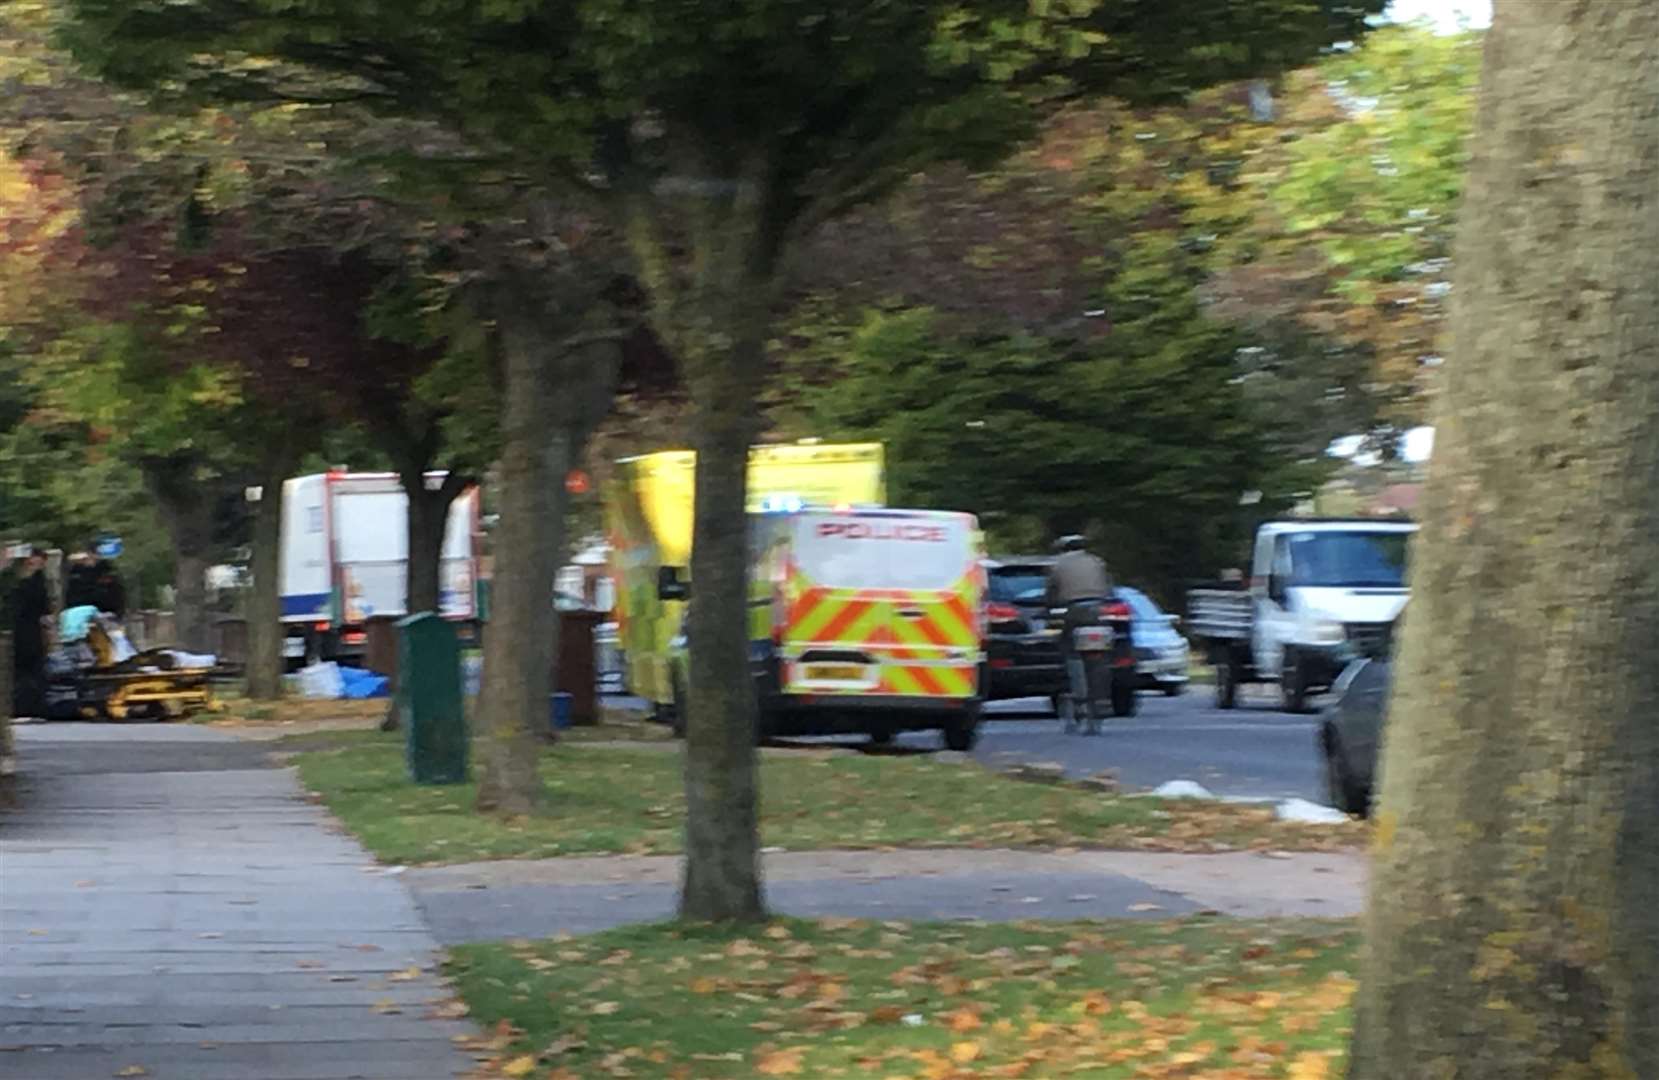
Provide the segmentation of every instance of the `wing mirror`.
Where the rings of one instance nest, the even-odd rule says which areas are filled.
[[[683,569],[675,566],[665,566],[658,569],[657,592],[658,598],[663,601],[687,601],[690,595],[690,584],[682,575]]]

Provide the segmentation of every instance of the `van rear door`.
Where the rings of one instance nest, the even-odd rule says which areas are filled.
[[[982,636],[980,612],[984,587],[977,524],[972,515],[916,511],[863,511],[799,514],[794,523],[787,589],[779,634],[782,690],[787,694],[857,694],[899,698],[962,700],[977,696]]]

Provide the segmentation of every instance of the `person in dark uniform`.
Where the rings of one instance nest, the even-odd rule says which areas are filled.
[[[91,553],[83,551],[71,556],[65,578],[65,610],[85,606],[97,606],[96,593],[96,560]]]
[[[46,576],[44,556],[37,552],[25,557],[16,569],[17,579],[12,591],[10,607],[13,642],[13,716],[17,718],[39,718],[45,713],[47,645],[44,622],[52,612]]]
[[[124,618],[126,611],[126,595],[124,585],[113,563],[88,551],[74,556],[67,574],[65,610],[83,606],[92,606],[119,619]]]

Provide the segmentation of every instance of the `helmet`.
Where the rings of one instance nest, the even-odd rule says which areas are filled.
[[[1057,553],[1062,553],[1085,550],[1086,542],[1083,536],[1075,534],[1069,534],[1058,539],[1055,543],[1054,548]]]

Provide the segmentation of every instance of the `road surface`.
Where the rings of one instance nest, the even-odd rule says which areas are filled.
[[[975,757],[993,766],[1013,761],[1059,763],[1078,778],[1111,768],[1127,790],[1150,790],[1169,780],[1193,780],[1220,796],[1279,800],[1294,798],[1329,804],[1317,740],[1318,716],[1279,712],[1271,689],[1228,712],[1215,708],[1213,691],[1200,685],[1177,699],[1143,693],[1137,717],[1109,721],[1100,736],[1067,735],[1042,700],[989,704]],[[930,732],[902,736],[901,746],[937,747],[938,736]]]
[[[1044,699],[989,703],[974,756],[993,767],[1014,762],[1062,764],[1074,778],[1112,769],[1127,790],[1151,790],[1170,780],[1193,780],[1219,796],[1277,801],[1294,797],[1329,806],[1323,767],[1317,744],[1318,715],[1291,715],[1280,710],[1274,687],[1245,688],[1238,709],[1225,711],[1215,708],[1212,688],[1197,685],[1178,698],[1143,692],[1137,717],[1109,721],[1099,737],[1066,735]],[[940,749],[938,732],[902,734],[888,752],[916,752]],[[644,715],[649,709],[641,699],[607,695],[611,707]],[[780,740],[778,745],[831,743],[862,746],[862,737]]]

